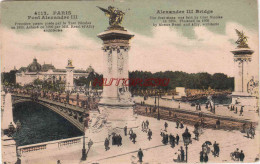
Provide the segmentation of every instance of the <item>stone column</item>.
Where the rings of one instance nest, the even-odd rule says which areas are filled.
[[[128,91],[128,87],[122,87],[123,80],[119,79],[129,79],[128,70],[128,59],[129,41],[134,36],[130,34],[122,28],[119,29],[110,29],[98,35],[99,38],[103,40],[104,62],[104,71],[103,76],[105,84],[107,84],[110,86],[104,86],[103,89],[102,100],[101,98],[100,104],[104,105],[123,106],[132,106],[133,104],[130,99],[125,97],[131,97]],[[117,80],[120,80],[119,84],[116,86]],[[119,88],[121,92],[119,93]]]

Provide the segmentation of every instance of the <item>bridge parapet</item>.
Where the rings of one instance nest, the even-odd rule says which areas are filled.
[[[52,141],[35,144],[28,145],[22,146],[17,147],[18,153],[21,157],[26,157],[32,155],[33,155],[36,153],[43,153],[41,152],[52,150],[50,151],[60,150],[66,148],[71,148],[72,146],[81,145],[82,143],[83,137],[82,136],[76,137],[65,139]]]

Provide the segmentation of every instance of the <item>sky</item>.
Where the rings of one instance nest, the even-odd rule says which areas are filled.
[[[76,69],[86,69],[90,65],[99,73],[103,72],[103,62],[102,41],[96,36],[108,27],[108,20],[100,10],[96,6],[106,7],[112,5],[122,9],[126,14],[122,24],[130,33],[135,35],[130,44],[131,48],[129,52],[129,71],[139,70],[155,72],[162,71],[182,71],[190,73],[207,72],[212,74],[219,72],[224,73],[230,76],[234,75],[234,66],[233,55],[230,51],[234,50],[236,46],[237,35],[234,29],[243,30],[249,38],[248,43],[251,49],[255,51],[253,57],[250,67],[250,72],[255,75],[258,74],[258,33],[257,10],[257,0],[199,0],[195,3],[190,0],[174,0],[170,1],[164,0],[161,1],[147,0],[140,2],[136,0],[124,1],[90,1],[68,2],[3,2],[1,5],[1,41],[2,45],[1,56],[1,71],[8,71],[14,68],[14,66],[18,69],[22,66],[26,66],[30,64],[35,56],[40,64],[47,63],[51,63],[57,68],[65,68],[68,59],[72,59]],[[32,14],[35,11],[46,11],[51,12],[55,10],[69,10],[78,15],[80,20],[85,21],[89,21],[96,27],[93,29],[67,29],[60,33],[48,33],[41,30],[14,30],[10,28],[15,22],[26,22],[27,16]],[[219,27],[152,27],[153,21],[148,18],[151,16],[155,16],[158,9],[167,10],[206,9],[213,10],[214,14],[223,16]]]

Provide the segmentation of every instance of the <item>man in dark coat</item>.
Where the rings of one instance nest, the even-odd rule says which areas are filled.
[[[216,129],[219,129],[220,127],[220,120],[219,118],[216,122]]]
[[[148,135],[149,142],[151,140],[152,132],[149,128]]]
[[[171,133],[169,136],[169,142],[172,147],[173,138],[173,135]]]
[[[144,156],[142,151],[141,148],[140,148],[137,155],[139,159],[139,162],[143,162],[142,161],[143,156]]]
[[[118,140],[118,145],[121,146],[122,144],[122,138],[120,134],[119,133]]]
[[[220,152],[219,148],[219,144],[216,143],[216,140],[214,144],[213,143],[214,152],[213,150],[214,157],[217,156],[219,156],[219,150]]]
[[[176,143],[178,146],[179,140],[179,135],[177,133],[176,138]]]
[[[126,137],[127,135],[127,126],[124,127],[124,133]]]
[[[107,137],[105,140],[104,146],[105,144],[105,149],[106,151],[109,150],[109,141]]]
[[[242,116],[243,112],[243,106],[241,106],[240,112],[240,116]]]
[[[182,145],[180,150],[181,156],[181,162],[185,161],[184,160],[185,155],[184,152]]]
[[[165,127],[165,131],[167,131],[168,124],[169,123],[165,122],[164,127]]]
[[[240,162],[241,161],[243,161],[245,157],[245,156],[242,150],[241,151],[239,155]]]
[[[132,134],[133,142],[135,145],[137,135],[134,133]]]
[[[175,138],[173,134],[172,139],[172,144],[171,144],[174,149],[175,146]]]

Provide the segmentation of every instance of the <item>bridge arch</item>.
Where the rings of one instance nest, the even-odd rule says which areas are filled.
[[[83,115],[84,109],[81,109],[76,107],[72,105],[62,104],[64,103],[57,102],[42,98],[40,98],[36,101],[33,100],[29,97],[31,96],[12,95],[12,101],[13,105],[26,102],[33,102],[41,105],[49,109],[58,114],[67,120],[72,124],[78,129],[82,132],[84,132],[83,117]]]

